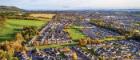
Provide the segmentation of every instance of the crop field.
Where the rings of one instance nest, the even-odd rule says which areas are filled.
[[[0,31],[1,31],[0,34],[0,41],[9,40],[14,39],[15,33],[20,31],[24,26],[34,26],[38,28],[38,29],[46,23],[47,22],[42,21],[30,20],[25,20],[13,19],[9,19],[5,21],[7,22],[3,25],[5,26],[1,28]]]
[[[36,14],[30,14],[30,16],[40,18],[46,18],[50,19],[56,14],[43,14],[39,13],[41,14],[38,13]]]

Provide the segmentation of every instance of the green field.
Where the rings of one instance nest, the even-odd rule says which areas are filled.
[[[0,34],[0,41],[9,40],[10,40],[14,39],[15,33],[20,32],[21,29],[25,26],[34,26],[38,28],[38,29],[46,23],[47,22],[42,21],[32,20],[26,20],[12,19],[7,19],[4,25],[4,27],[1,27],[0,30],[1,31]]]
[[[87,37],[77,29],[67,29],[67,31],[72,39],[73,40],[78,40],[82,38],[83,38]]]

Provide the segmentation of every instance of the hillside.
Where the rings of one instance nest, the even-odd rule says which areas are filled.
[[[24,10],[19,8],[18,7],[12,6],[0,6],[0,12],[19,12]]]

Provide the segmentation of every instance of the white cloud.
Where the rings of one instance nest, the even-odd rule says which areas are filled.
[[[31,9],[71,9],[86,8],[111,8],[109,9],[114,8],[140,8],[140,0],[11,0],[7,1],[3,0],[0,0],[0,5],[12,5],[17,6],[22,8]]]

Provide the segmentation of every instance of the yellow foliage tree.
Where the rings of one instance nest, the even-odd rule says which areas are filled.
[[[87,40],[85,39],[80,39],[79,42],[79,44],[83,46],[87,44]]]
[[[16,36],[15,40],[16,39],[18,41],[23,41],[24,39],[21,33],[17,33]]]
[[[72,55],[73,60],[78,60],[77,54],[74,52]]]

